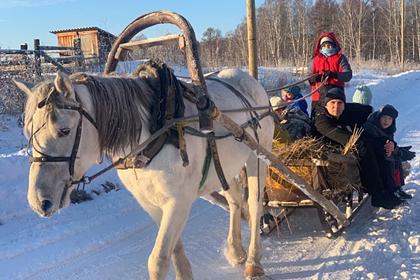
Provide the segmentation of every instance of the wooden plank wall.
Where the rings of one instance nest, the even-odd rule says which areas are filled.
[[[58,42],[58,46],[73,47],[73,42],[78,35],[81,39],[81,47],[83,54],[86,58],[97,57],[99,56],[98,37],[98,32],[95,30],[89,30],[91,31],[69,32],[57,33]],[[66,55],[66,52],[61,54]]]

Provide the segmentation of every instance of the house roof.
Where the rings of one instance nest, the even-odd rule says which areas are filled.
[[[51,33],[55,34],[67,32],[80,32],[85,31],[96,30],[102,33],[105,33],[113,37],[117,37],[111,33],[104,30],[100,28],[96,27],[80,27],[78,28],[73,28],[57,30],[49,31]]]

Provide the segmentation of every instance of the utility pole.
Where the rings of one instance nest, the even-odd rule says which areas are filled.
[[[403,72],[404,70],[404,19],[405,5],[404,0],[401,0],[401,63],[401,68]]]
[[[257,42],[256,25],[255,4],[255,0],[246,0],[247,13],[247,20],[248,52],[248,57],[249,71],[250,75],[257,79],[258,79],[258,71],[257,48]]]

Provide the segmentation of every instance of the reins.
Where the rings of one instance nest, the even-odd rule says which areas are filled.
[[[270,89],[265,91],[268,93],[274,92],[284,89],[289,88],[296,85],[300,84],[307,81],[316,75],[317,74],[312,74],[314,75],[311,75],[305,78],[294,83],[288,84],[282,87]]]

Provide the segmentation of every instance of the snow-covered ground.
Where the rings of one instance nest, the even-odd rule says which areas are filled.
[[[28,180],[28,159],[24,150],[25,140],[15,118],[0,116],[0,223],[0,279],[63,279],[67,280],[84,279],[147,279],[147,259],[152,247],[157,230],[152,221],[125,189],[95,195],[92,201],[70,206],[49,219],[42,219],[30,210],[26,201],[26,192]],[[351,100],[353,90],[360,82],[370,86],[373,93],[373,104],[376,108],[385,103],[391,103],[399,109],[397,140],[403,145],[412,145],[419,156],[412,161],[412,171],[407,180],[406,190],[414,196],[409,205],[390,211],[365,205],[351,225],[343,235],[334,240],[326,238],[317,219],[315,209],[298,209],[288,219],[288,225],[283,223],[278,231],[263,239],[263,264],[267,275],[272,279],[420,279],[420,197],[417,193],[420,181],[420,71],[412,71],[393,76],[387,76],[374,71],[357,72],[347,89],[347,99]],[[213,280],[242,279],[242,267],[230,267],[224,257],[224,245],[228,223],[228,214],[222,209],[203,200],[199,200],[195,203],[183,236],[187,255],[191,261],[195,278]],[[118,182],[114,171],[90,184],[87,190],[101,190],[101,184],[107,180]],[[249,238],[247,225],[243,223],[245,242]],[[269,69],[263,69],[265,77],[273,77]],[[172,270],[168,279],[175,279]]]

